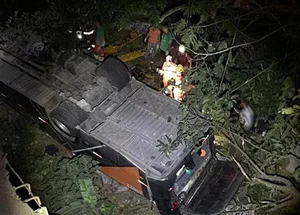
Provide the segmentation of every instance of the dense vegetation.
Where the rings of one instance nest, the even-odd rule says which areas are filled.
[[[241,203],[248,204],[259,213],[287,213],[286,209],[296,213],[300,200],[299,186],[300,174],[299,161],[300,157],[299,140],[300,92],[299,61],[300,55],[299,30],[300,4],[295,1],[291,1],[203,0],[199,1],[195,0],[173,2],[169,1],[135,1],[131,0],[117,1],[96,1],[88,0],[84,1],[68,0],[62,1],[48,0],[48,9],[29,14],[25,12],[3,14],[6,18],[6,29],[14,25],[14,30],[23,31],[25,26],[40,34],[54,50],[65,49],[72,47],[67,29],[90,24],[96,19],[100,19],[111,36],[111,40],[118,39],[118,29],[125,28],[133,22],[142,22],[169,26],[173,34],[181,38],[179,42],[184,44],[193,57],[193,66],[187,73],[187,81],[196,84],[196,88],[189,94],[187,102],[182,106],[186,119],[181,125],[181,137],[187,142],[198,142],[199,125],[195,119],[197,111],[208,113],[211,117],[216,135],[216,142],[219,153],[236,162],[247,179],[241,192],[250,198],[240,198]],[[238,116],[231,110],[243,101],[247,101],[254,110],[261,127],[255,132],[244,132],[238,120]],[[164,152],[168,153],[177,145],[173,142],[162,144]],[[267,130],[266,135],[262,136],[260,129]],[[234,157],[232,151],[237,151]]]

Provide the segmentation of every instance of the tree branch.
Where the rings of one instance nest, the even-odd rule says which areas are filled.
[[[231,18],[226,19],[215,22],[210,24],[198,26],[195,26],[195,28],[206,28],[211,26],[216,25],[220,23],[232,20],[240,19],[247,16],[251,15],[263,10],[271,9],[274,7],[270,6],[266,6],[268,7],[264,7],[257,9],[259,10],[252,11],[250,12],[237,17]]]
[[[222,74],[222,76],[219,87],[219,90],[221,90],[221,87],[226,74],[228,68],[228,64],[230,59],[232,56],[232,50],[230,50],[228,56],[225,66],[224,70]],[[235,42],[236,37],[237,33],[237,32],[236,30],[231,45],[232,47]]]
[[[253,177],[253,181],[255,181],[259,183],[263,184],[269,188],[273,188],[274,190],[274,188],[281,191],[285,193],[289,193],[288,191],[289,189],[287,188],[289,187],[283,184],[277,184],[272,181],[261,178],[255,177],[254,179]]]
[[[296,199],[294,199],[290,196],[287,197],[276,202],[275,203],[273,207],[269,210],[268,211],[269,213],[280,210],[281,209],[284,207],[293,205],[295,200]]]
[[[225,134],[227,133],[222,132],[224,135],[235,148],[245,157],[247,161],[253,168],[258,174],[264,177],[268,176],[259,168],[259,167],[250,157],[245,151],[241,149],[237,143],[234,143],[232,139]]]
[[[243,139],[252,146],[257,149],[263,151],[261,152],[265,152],[267,154],[272,155],[278,157],[280,157],[280,155],[274,154],[271,152],[259,146],[258,146],[251,141],[234,132],[229,130],[225,129],[226,131],[231,133],[240,138]]]
[[[283,58],[278,61],[272,64],[267,68],[263,70],[256,75],[251,78],[242,84],[231,91],[230,94],[241,88],[243,86],[247,84],[262,74],[268,71],[273,67],[283,60]]]
[[[263,70],[256,75],[251,78],[242,84],[231,91],[230,94],[231,94],[242,87],[243,86],[247,84],[262,74],[268,71],[273,67],[279,63],[280,62],[284,60],[289,56],[295,52],[299,50],[300,49],[297,49],[293,51],[286,55],[282,58],[276,62],[272,64],[267,68]]]
[[[182,5],[172,8],[164,13],[160,18],[159,23],[162,23],[166,18],[174,13],[179,12],[177,11],[184,10],[186,7],[186,5]]]
[[[232,156],[233,161],[234,161],[241,171],[242,173],[249,182],[253,182],[252,181],[248,175],[245,171],[241,164],[233,157],[235,156]]]
[[[274,202],[271,202],[269,203],[256,208],[255,207],[255,211],[260,210],[264,208],[266,208],[273,207],[273,208],[279,204],[283,203],[287,201],[290,201],[292,197],[293,196],[289,195],[288,196],[284,198]]]
[[[295,22],[293,23],[287,24],[278,28],[277,29],[262,37],[254,41],[253,41],[246,43],[240,44],[233,46],[230,47],[216,52],[210,53],[200,53],[193,51],[193,53],[197,56],[211,56],[221,54],[225,52],[229,51],[236,48],[247,46],[260,42],[270,36],[274,34],[284,28],[290,25],[294,25],[299,23],[300,22]]]
[[[289,194],[298,199],[300,199],[300,193],[294,185],[290,180],[282,176],[274,175],[269,175],[262,171],[256,163],[249,156],[245,151],[241,149],[232,136],[233,140],[225,134],[227,133],[222,132],[224,135],[229,141],[246,159],[246,160],[251,166],[256,173],[257,171],[257,177],[253,179],[271,188],[275,188],[285,193]]]

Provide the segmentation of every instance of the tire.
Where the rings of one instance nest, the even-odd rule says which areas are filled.
[[[105,60],[96,70],[96,75],[105,77],[110,83],[120,91],[121,89],[125,87],[130,80],[130,75],[128,69],[124,63],[120,60],[116,58],[112,57],[109,57],[105,59]]]
[[[64,137],[71,141],[75,141],[75,140],[77,136],[77,131],[75,127],[80,125],[81,123],[87,119],[88,115],[88,114],[78,107],[77,105],[67,101],[60,104],[58,108],[54,109],[49,115],[49,118],[52,125],[57,132]]]

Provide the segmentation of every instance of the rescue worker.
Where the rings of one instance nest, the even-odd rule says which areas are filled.
[[[155,57],[155,53],[157,50],[159,46],[160,38],[161,34],[160,30],[156,27],[155,26],[151,26],[144,40],[144,42],[147,42],[147,49],[145,55],[146,58],[153,58]]]
[[[163,32],[160,43],[160,49],[166,54],[164,55],[168,55],[169,53],[170,48],[171,46],[172,40],[172,36],[171,34],[166,27],[163,27],[162,30]]]
[[[178,101],[182,101],[185,95],[185,93],[183,89],[181,84],[176,86],[173,88],[173,98]]]
[[[99,21],[96,21],[95,26],[96,24],[96,32],[95,43],[95,47],[94,51],[95,51],[96,58],[103,58],[104,56],[105,37],[104,36],[104,29],[101,25]]]
[[[176,64],[172,62],[172,58],[169,54],[167,57],[166,55],[166,60],[163,65],[162,68],[163,69],[159,72],[161,76],[162,74],[163,80],[163,87],[168,87],[169,83],[169,81],[175,77],[176,73],[176,69],[177,65]]]
[[[175,78],[175,84],[173,88],[173,98],[181,102],[184,97],[185,93],[183,87],[182,88],[183,84],[184,74],[183,75],[184,70],[183,66],[179,64],[176,68],[176,74],[174,78]]]
[[[178,53],[177,54],[176,62],[177,64],[181,64],[185,69],[190,68],[192,63],[192,59],[189,55],[185,50],[185,47],[181,45],[178,49],[179,49]]]
[[[183,80],[184,76],[184,68],[180,63],[178,66],[177,64],[176,71],[175,81],[176,85],[180,85]]]

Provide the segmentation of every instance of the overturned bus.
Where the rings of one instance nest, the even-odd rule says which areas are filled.
[[[177,136],[178,124],[182,117],[178,102],[150,88],[131,77],[126,66],[118,59],[111,57],[107,58],[101,63],[85,55],[74,53],[66,53],[61,56],[56,64],[46,69],[27,60],[18,57],[4,50],[0,50],[0,97],[8,104],[18,109],[24,109],[41,121],[49,125],[61,138],[70,143],[75,150],[84,151],[100,161],[100,169],[103,173],[125,186],[146,197],[156,206],[162,215],[177,214],[217,214],[222,212],[231,199],[243,180],[242,174],[233,162],[217,160],[214,148],[214,135],[209,125],[203,128],[204,135],[198,152],[182,144],[168,156],[161,152],[157,146],[159,141],[167,141],[167,137],[173,139]]]

